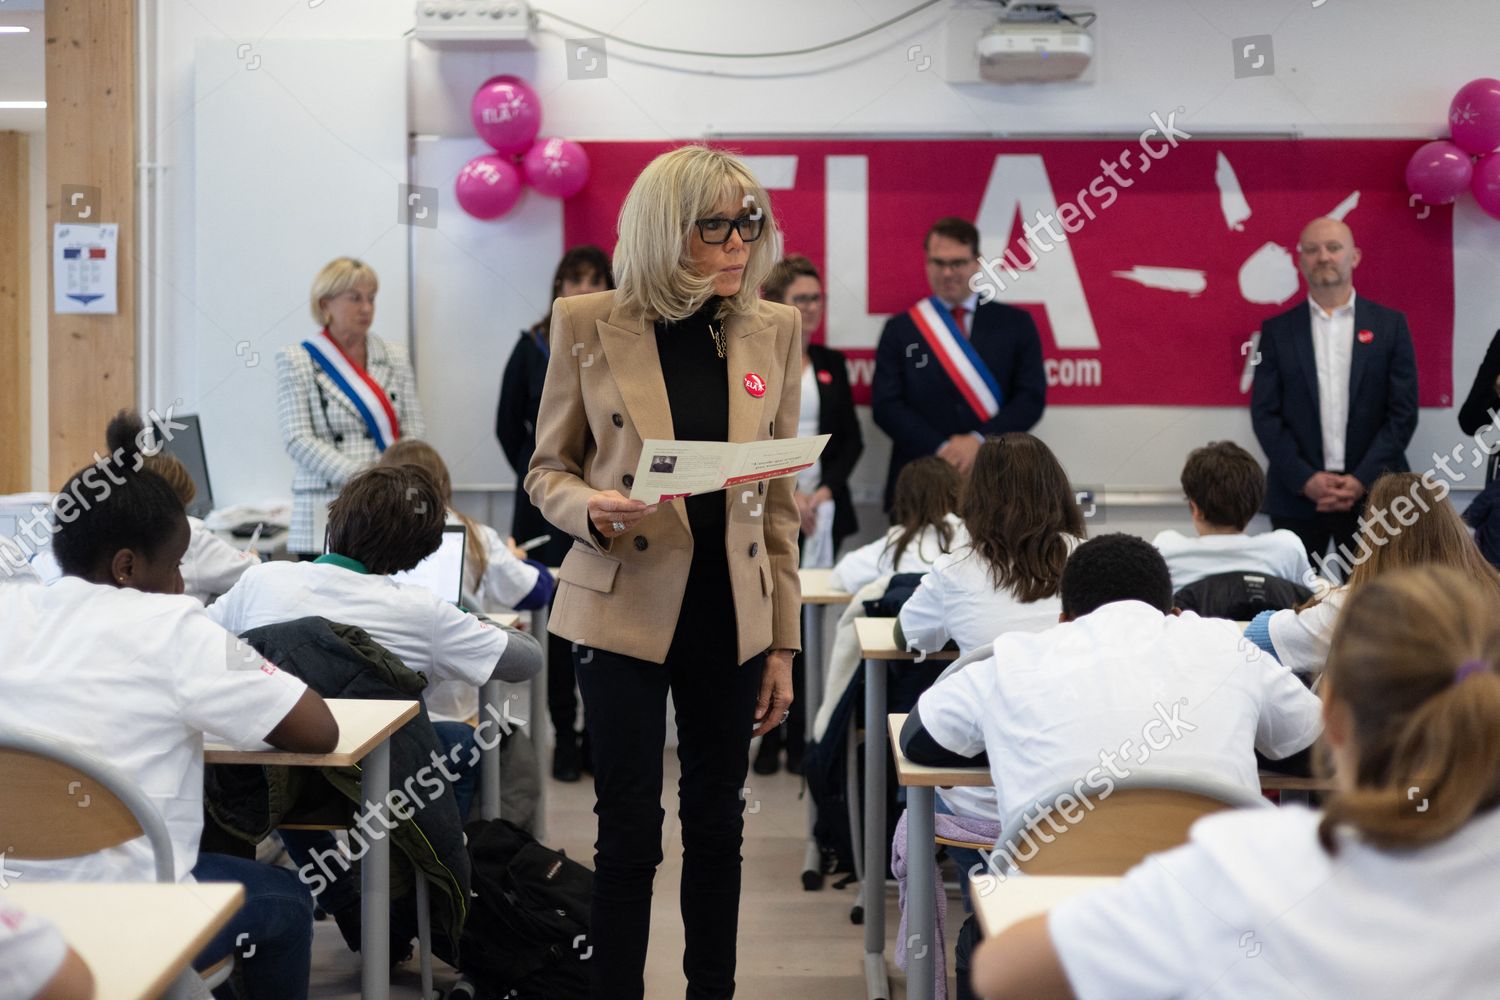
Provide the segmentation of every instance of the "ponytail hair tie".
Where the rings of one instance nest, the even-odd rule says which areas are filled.
[[[1489,671],[1489,663],[1479,659],[1472,659],[1461,664],[1456,671],[1453,683],[1458,685],[1471,676]]]

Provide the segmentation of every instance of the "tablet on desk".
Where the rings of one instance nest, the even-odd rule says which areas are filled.
[[[446,525],[443,530],[443,536],[439,548],[411,570],[391,574],[392,579],[400,582],[420,586],[436,594],[439,598],[455,605],[461,605],[464,575],[464,562],[466,550],[467,530],[464,525]]]

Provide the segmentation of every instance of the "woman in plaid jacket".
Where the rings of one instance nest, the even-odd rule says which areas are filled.
[[[351,476],[375,463],[386,447],[403,437],[420,437],[426,429],[412,369],[405,349],[370,334],[379,279],[368,265],[350,258],[337,258],[322,269],[311,289],[311,312],[323,329],[299,345],[282,349],[277,356],[278,415],[284,445],[297,467],[292,486],[293,511],[288,549],[294,553],[315,555],[322,552],[321,528],[328,505]]]

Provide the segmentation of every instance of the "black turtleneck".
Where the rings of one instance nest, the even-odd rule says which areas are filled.
[[[728,441],[728,359],[718,357],[709,323],[719,329],[721,321],[715,318],[722,300],[713,296],[693,314],[677,322],[656,321],[654,331],[676,440]],[[726,510],[724,493],[720,491],[686,498],[687,514],[694,541],[693,556],[677,634],[679,641],[692,632],[724,640],[724,610],[729,613],[728,637],[734,636],[732,596],[730,592],[725,544]]]

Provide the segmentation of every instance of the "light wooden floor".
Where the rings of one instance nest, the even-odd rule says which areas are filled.
[[[863,928],[848,922],[856,888],[833,890],[829,880],[821,892],[804,892],[800,882],[805,828],[804,804],[799,798],[800,780],[783,772],[765,777],[749,774],[737,985],[740,998],[791,997],[801,1000],[862,1000],[865,994],[861,966]],[[682,929],[677,907],[681,869],[681,841],[675,799],[678,767],[674,751],[666,752],[663,806],[667,814],[664,832],[664,861],[655,885],[650,948],[646,976],[646,997],[656,1000],[684,997],[685,982],[681,972]],[[596,827],[591,783],[587,775],[577,785],[548,781],[548,844],[591,866]],[[312,997],[322,1000],[353,1000],[359,996],[359,957],[346,949],[332,921],[317,924],[313,949]],[[887,956],[895,1000],[905,997],[903,974],[895,968],[892,949],[899,917],[894,888],[887,893]],[[393,976],[392,998],[416,998],[421,993],[414,959]],[[961,903],[950,899],[948,927],[953,935],[962,920]],[[450,984],[454,973],[439,964],[438,985]]]

